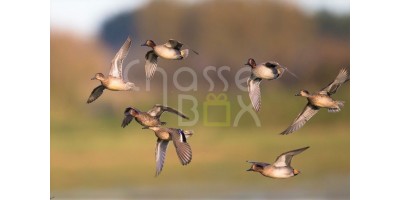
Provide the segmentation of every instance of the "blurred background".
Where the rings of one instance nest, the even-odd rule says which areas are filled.
[[[344,0],[328,1],[307,0],[293,1],[240,1],[183,0],[135,1],[122,0],[112,1],[90,0],[80,1],[52,0],[51,5],[51,108],[51,195],[58,199],[76,199],[99,198],[126,199],[248,198],[261,199],[350,199],[350,82],[343,85],[333,97],[347,102],[340,113],[332,113],[322,110],[301,129],[291,135],[283,136],[277,134],[286,129],[307,103],[306,99],[293,96],[301,89],[315,91],[324,87],[334,79],[341,68],[350,68],[350,2]],[[193,130],[195,134],[189,141],[193,151],[193,161],[187,166],[181,166],[173,146],[169,145],[163,171],[159,177],[155,177],[155,162],[154,153],[156,138],[151,130],[143,130],[135,121],[125,128],[120,127],[125,107],[133,106],[143,111],[150,109],[154,104],[165,103],[178,109],[178,95],[189,95],[196,99],[199,118],[193,126],[181,126],[180,128]],[[261,82],[262,106],[257,115],[261,123],[259,128],[250,113],[245,113],[234,128],[233,121],[241,108],[237,99],[240,95],[246,105],[250,104],[247,91],[240,90],[234,83],[236,74],[250,56],[259,63],[274,60],[286,66],[300,78],[296,79],[286,72],[279,80]],[[102,96],[91,104],[86,104],[87,98],[99,82],[90,80],[96,72],[108,73],[110,62],[129,34],[134,40],[123,66],[135,60],[140,62],[129,70],[128,78],[141,89],[135,92],[114,92],[105,90]],[[177,39],[198,51],[200,55],[191,54],[187,59],[180,61],[160,59],[158,65],[167,72],[167,95],[163,88],[163,78],[158,72],[151,81],[150,90],[146,90],[144,55],[150,49],[139,45],[149,38],[160,44],[171,38]],[[212,94],[226,93],[231,106],[230,125],[226,127],[214,127],[204,123],[204,104],[211,85],[203,74],[207,66],[219,67],[228,66],[231,71],[220,71],[229,84],[228,90],[224,91],[224,84],[215,71],[209,71],[208,75],[215,84]],[[246,172],[250,165],[244,161],[249,160],[272,162],[282,152],[310,145],[308,150],[294,157],[291,165],[303,172],[295,177],[283,180],[271,179],[255,173]],[[197,76],[197,89],[183,92],[177,89],[173,82],[174,73],[181,67],[188,67],[194,70]],[[179,127],[177,115],[165,113],[162,117],[169,127]],[[184,71],[179,77],[179,84],[186,87],[193,82],[193,77]],[[184,103],[181,111],[193,119],[196,114],[191,111],[194,102]],[[224,112],[207,112],[212,119],[222,119],[226,117]],[[246,78],[250,73],[246,72],[240,78]],[[163,101],[163,96],[167,96],[167,102]]]

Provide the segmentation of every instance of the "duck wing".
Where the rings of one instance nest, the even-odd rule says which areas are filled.
[[[128,36],[127,40],[125,42],[115,56],[112,61],[110,70],[109,75],[118,78],[123,78],[122,75],[122,65],[123,61],[126,57],[129,51],[129,49],[131,45],[131,38]]]
[[[155,104],[152,109],[150,109],[147,113],[154,117],[159,118],[160,118],[161,114],[165,111],[176,114],[177,115],[183,118],[188,119],[190,119],[187,116],[182,113],[181,113],[173,108],[166,106],[161,105],[159,104]]]
[[[283,167],[290,166],[293,155],[294,156],[300,153],[309,148],[309,146],[298,149],[294,150],[293,150],[283,153],[279,156],[277,158],[274,164],[272,164],[276,167]]]
[[[100,85],[94,89],[93,90],[90,95],[87,101],[87,103],[90,103],[94,101],[99,97],[102,95],[103,91],[106,88],[102,85]]]
[[[247,82],[248,86],[248,90],[250,99],[253,106],[254,110],[258,112],[260,108],[261,104],[261,98],[260,89],[259,85],[262,80],[263,79],[259,78],[256,77],[252,74],[248,80]]]
[[[129,107],[125,109],[124,114],[125,116],[121,125],[121,127],[125,128],[128,124],[129,125],[133,118],[133,116],[128,112],[133,108]]]
[[[145,64],[145,70],[147,79],[150,79],[154,74],[156,70],[157,66],[157,57],[159,57],[155,54],[154,50],[150,50],[152,51],[147,52],[145,56],[146,61]]]
[[[279,134],[284,135],[285,135],[296,131],[306,124],[305,123],[313,117],[319,110],[319,108],[308,103],[303,110],[297,117],[289,127],[284,131]]]
[[[158,176],[161,172],[163,167],[166,154],[166,150],[169,142],[170,141],[166,140],[157,139],[155,154],[156,160],[156,176]]]
[[[319,93],[322,94],[326,94],[330,96],[330,95],[335,94],[338,88],[344,83],[348,81],[349,81],[350,77],[347,69],[341,69],[339,73],[335,79],[335,80],[330,83],[329,85],[322,89]]]
[[[177,154],[180,160],[182,165],[186,165],[190,163],[192,158],[192,151],[190,145],[187,143],[186,138],[186,137],[183,130],[179,129],[171,129],[173,130],[169,130],[169,132],[173,141],[174,145],[176,149]]]

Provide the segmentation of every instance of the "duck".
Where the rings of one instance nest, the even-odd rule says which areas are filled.
[[[94,77],[90,80],[99,80],[102,84],[93,89],[87,101],[88,104],[94,101],[102,95],[105,88],[112,91],[133,91],[136,87],[134,83],[128,81],[124,81],[123,77],[122,68],[123,61],[126,57],[128,53],[129,49],[131,45],[131,39],[129,35],[128,37],[120,49],[112,60],[110,69],[108,77],[101,73],[96,73]]]
[[[157,58],[160,57],[165,59],[174,60],[181,60],[185,58],[189,55],[189,50],[193,52],[198,55],[198,52],[191,49],[186,49],[181,50],[181,49],[184,44],[174,39],[170,39],[164,44],[158,45],[157,46],[153,40],[148,40],[143,44],[140,46],[146,46],[152,48],[152,50],[148,51],[145,56],[146,61],[145,64],[145,70],[147,79],[151,79],[153,76],[156,70],[157,66]]]
[[[287,71],[291,74],[297,78],[295,74],[290,72],[287,68],[274,61],[270,61],[263,63],[257,65],[254,59],[250,57],[245,65],[247,65],[251,67],[251,74],[247,81],[249,96],[254,110],[257,112],[260,110],[261,105],[261,101],[260,84],[263,79],[270,81],[273,80],[280,78],[285,71]]]
[[[192,159],[192,151],[190,146],[187,142],[187,138],[191,137],[193,135],[193,131],[186,131],[181,129],[161,127],[159,126],[155,126],[149,127],[147,126],[142,128],[147,129],[153,130],[157,138],[156,148],[155,152],[156,162],[156,177],[159,176],[163,168],[165,158],[166,154],[166,150],[170,140],[172,140],[174,144],[178,157],[182,165],[186,165],[190,163]]]
[[[159,104],[155,104],[151,109],[146,112],[143,112],[137,109],[138,108],[129,107],[125,109],[124,114],[125,116],[122,122],[121,127],[125,128],[132,120],[134,118],[140,125],[145,126],[150,126],[148,127],[164,125],[167,123],[165,122],[161,122],[160,119],[161,115],[166,111],[172,113],[173,113],[185,119],[189,119],[187,116],[173,108]]]
[[[301,96],[307,98],[308,102],[303,110],[296,118],[293,122],[287,129],[280,133],[281,135],[285,135],[289,134],[298,130],[305,125],[307,121],[308,121],[322,108],[327,108],[329,112],[339,112],[344,105],[345,101],[339,101],[332,99],[331,95],[335,94],[337,90],[341,85],[350,80],[349,73],[347,69],[342,68],[336,78],[330,84],[319,91],[312,94],[306,90],[302,90],[294,96]]]
[[[293,150],[283,153],[277,157],[274,163],[272,164],[262,162],[250,161],[245,161],[252,164],[250,168],[246,171],[260,172],[259,173],[266,177],[280,179],[289,178],[295,176],[296,176],[301,173],[298,169],[294,169],[291,165],[291,163],[292,157],[304,151],[309,148],[309,146]]]

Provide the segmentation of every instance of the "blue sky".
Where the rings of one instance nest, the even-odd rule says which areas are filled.
[[[110,17],[124,11],[128,11],[144,5],[150,1],[148,0],[51,0],[51,27],[64,30],[71,30],[77,33],[88,36],[95,35],[97,34],[103,22]],[[349,0],[285,0],[283,1],[297,5],[308,13],[312,13],[321,8],[329,10],[335,13],[350,13],[350,4]],[[188,0],[192,3],[199,2],[205,0]]]

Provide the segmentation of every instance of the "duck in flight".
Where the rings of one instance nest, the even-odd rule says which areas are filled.
[[[331,95],[335,94],[338,88],[344,83],[350,80],[349,72],[345,69],[341,69],[334,81],[333,81],[327,86],[314,94],[310,94],[307,90],[302,90],[294,96],[301,96],[307,98],[308,102],[303,110],[297,117],[289,127],[280,134],[284,135],[289,134],[296,131],[305,125],[305,123],[311,119],[319,110],[321,108],[327,108],[329,112],[339,112],[344,105],[344,101],[337,101],[331,98]]]
[[[131,82],[125,81],[123,80],[122,67],[123,61],[126,57],[128,53],[129,49],[131,45],[131,39],[129,35],[126,41],[117,53],[112,61],[109,73],[107,77],[101,73],[96,73],[94,77],[90,80],[99,80],[101,83],[101,85],[97,86],[91,93],[86,103],[90,103],[94,101],[102,95],[104,88],[113,91],[130,91],[135,88],[135,84]]]
[[[259,172],[260,173],[264,176],[272,178],[289,178],[297,175],[301,172],[299,170],[295,169],[291,166],[291,163],[292,157],[300,153],[309,148],[309,146],[306,147],[290,151],[283,153],[279,156],[277,158],[273,164],[265,163],[264,162],[248,161],[247,162],[252,164],[250,168],[247,171]]]
[[[156,104],[151,109],[146,112],[143,112],[135,108],[130,107],[126,108],[124,114],[125,116],[121,125],[123,128],[127,126],[132,120],[134,117],[137,122],[143,126],[147,126],[149,127],[165,125],[167,123],[165,122],[161,122],[160,119],[161,115],[166,111],[172,113],[173,113],[185,119],[189,119],[188,117],[175,109],[167,106],[159,105],[161,104]]]
[[[166,154],[167,147],[170,141],[172,140],[176,150],[179,159],[182,165],[186,165],[190,163],[192,159],[192,151],[190,146],[187,142],[187,138],[193,135],[193,131],[185,131],[181,129],[169,128],[162,127],[158,126],[152,127],[145,127],[142,129],[149,129],[153,130],[157,138],[155,157],[156,157],[156,176],[160,175],[161,171],[162,171]]]
[[[198,55],[198,52],[195,51],[191,49],[188,49],[181,50],[181,49],[184,44],[176,40],[172,39],[170,39],[167,43],[159,45],[156,45],[154,41],[150,40],[148,40],[143,44],[140,46],[147,46],[153,49],[149,51],[148,51],[145,56],[146,61],[145,64],[145,70],[147,79],[151,79],[154,74],[156,70],[157,66],[157,58],[160,57],[165,59],[176,60],[181,60],[187,57],[189,53],[189,50],[193,52]]]
[[[251,74],[247,82],[249,95],[252,104],[255,111],[259,112],[261,105],[261,101],[260,84],[263,79],[268,80],[274,80],[280,78],[285,71],[287,71],[291,74],[297,78],[297,76],[289,71],[286,67],[281,66],[278,62],[271,61],[257,65],[254,59],[250,57],[245,65],[247,65],[251,67]]]

